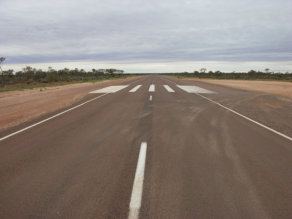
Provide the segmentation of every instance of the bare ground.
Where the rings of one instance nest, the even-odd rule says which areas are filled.
[[[214,100],[240,113],[268,126],[289,136],[292,136],[292,82],[262,81],[232,80],[195,79],[190,79],[186,78],[189,82],[193,81],[195,85],[217,92],[209,97]]]
[[[227,80],[201,79],[190,79],[188,80],[192,80],[204,82],[213,84],[226,86],[240,89],[247,90],[262,92],[281,96],[286,97],[292,98],[292,83],[290,82],[269,81],[259,81],[239,80]]]
[[[85,97],[90,91],[106,86],[109,84],[120,84],[124,82],[129,82],[138,78],[136,77],[132,77],[124,79],[109,80],[92,83],[92,82],[52,87],[42,88],[38,88],[31,90],[17,91],[13,91],[0,93],[0,132],[20,124],[37,118],[44,115],[69,106]]]
[[[205,83],[209,84],[211,90],[217,85],[219,90],[217,96],[226,106],[234,107],[238,106],[243,111],[246,107],[246,112],[253,111],[257,113],[250,113],[253,117],[265,122],[272,127],[287,134],[291,134],[291,129],[287,122],[289,123],[290,112],[292,105],[292,82],[261,81],[227,80],[195,79],[189,79],[201,83]],[[67,85],[54,87],[42,88],[42,91],[38,88],[31,90],[6,92],[0,93],[0,132],[23,123],[40,117],[69,106],[85,97],[90,91],[114,84],[128,83],[138,78],[132,77],[130,78],[104,81],[93,83],[86,83]],[[234,91],[230,93],[230,90],[225,91],[223,87],[230,87],[242,90],[254,91],[256,93],[239,93]],[[270,122],[266,122],[271,115],[278,115],[277,119]],[[277,121],[280,124],[273,124]]]

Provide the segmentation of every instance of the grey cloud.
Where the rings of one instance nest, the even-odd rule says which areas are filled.
[[[57,0],[45,1],[29,0],[25,1],[17,0],[2,0],[0,4],[0,24],[3,34],[0,35],[0,56],[7,56],[9,63],[44,62],[75,60],[118,61],[175,61],[292,61],[292,31],[290,27],[292,20],[291,10],[292,2],[288,0],[248,0],[244,1],[236,0],[223,0],[219,1],[205,0],[180,1],[128,0],[123,1],[113,0],[104,0],[96,1],[92,0],[76,1]]]

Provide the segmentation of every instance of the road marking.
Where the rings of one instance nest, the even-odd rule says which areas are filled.
[[[152,95],[150,95],[149,100],[152,101]]]
[[[291,137],[284,134],[269,127],[248,117],[241,114],[221,104],[200,94],[197,93],[195,94],[217,105],[237,115],[255,124],[272,132],[280,136],[281,136],[290,141],[292,141],[292,139]],[[172,81],[168,79],[165,79],[177,85],[178,87],[178,84],[177,83]]]
[[[20,130],[10,134],[1,138],[0,137],[0,141],[2,141],[8,138],[25,131],[36,126],[41,124],[47,121],[57,117],[68,112],[80,107],[86,104],[102,97],[108,94],[108,93],[101,95],[85,102],[71,108],[59,113],[48,118],[34,124]]]
[[[258,125],[268,130],[285,138],[291,141],[292,141],[292,138],[286,135],[271,128],[263,124],[252,119],[237,112],[217,102],[204,96],[200,94],[196,94],[203,98],[223,108],[241,117]]]
[[[149,88],[149,92],[155,92],[155,85],[153,84],[151,84]]]
[[[132,93],[137,91],[142,85],[138,85],[136,86],[132,89],[128,92],[132,92]]]
[[[175,92],[172,88],[167,85],[163,85],[165,89],[169,92]]]
[[[142,142],[141,144],[139,156],[135,176],[131,197],[129,209],[129,214],[128,219],[138,219],[139,215],[139,211],[141,206],[142,194],[143,190],[144,172],[145,168],[146,156],[147,148],[147,144],[146,142]]]
[[[118,86],[111,86],[107,87],[97,90],[90,92],[88,93],[114,93],[119,91],[129,86],[127,85],[120,85]]]
[[[178,87],[185,91],[189,93],[214,93],[214,92],[197,86],[189,86],[177,85],[177,87]]]
[[[107,93],[91,99],[78,105],[64,111],[54,115],[48,118],[34,124],[17,131],[5,136],[1,138],[0,137],[0,142],[15,135],[23,132],[29,129],[41,124],[50,120],[66,113],[82,106],[93,101],[102,97],[108,94],[109,93]],[[141,80],[145,80],[143,77],[142,79],[138,79],[134,81],[129,83],[129,85],[136,82]]]

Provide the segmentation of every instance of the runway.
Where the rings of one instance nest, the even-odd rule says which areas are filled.
[[[231,88],[222,89],[216,86],[157,75],[147,75],[127,84],[114,85],[90,91],[84,99],[74,105],[23,126],[16,127],[8,133],[0,133],[0,218],[183,218],[292,218],[292,140],[289,129],[285,132],[271,125],[273,121],[272,115],[267,123],[240,110],[240,106],[234,107],[225,101],[236,93],[238,99],[242,98],[241,93]],[[287,112],[286,122],[291,124],[291,113]]]

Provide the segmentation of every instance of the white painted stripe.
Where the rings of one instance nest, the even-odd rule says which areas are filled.
[[[107,87],[97,90],[90,92],[91,93],[114,93],[119,91],[129,86],[127,85],[120,85],[118,86],[111,86]]]
[[[101,95],[97,97],[91,99],[78,105],[64,111],[54,115],[48,118],[34,124],[17,131],[5,136],[1,138],[0,137],[0,142],[6,139],[23,132],[29,129],[41,124],[59,116],[73,110],[82,106],[93,101],[102,97],[108,94],[108,93]],[[131,84],[141,80],[145,80],[143,77],[142,79],[138,79],[128,84]]]
[[[214,93],[214,92],[197,86],[187,86],[177,85],[177,87],[178,87],[185,91],[189,93]]]
[[[131,197],[129,209],[129,214],[128,219],[138,219],[139,215],[139,211],[141,206],[142,195],[143,189],[144,173],[145,167],[147,148],[147,143],[142,141],[136,170],[135,176]]]
[[[200,94],[196,94],[199,96],[219,106],[239,116],[255,124],[272,132],[280,136],[281,136],[290,141],[292,141],[292,139],[291,137],[284,134],[269,127],[248,117],[241,114],[221,104]],[[178,87],[177,83],[172,81],[168,79],[165,79],[177,85]]]
[[[292,141],[292,138],[286,135],[271,128],[263,124],[252,119],[237,112],[217,102],[204,96],[200,94],[196,94],[207,100],[218,105],[219,106],[237,115],[241,117],[258,125],[270,131],[287,139],[291,141]]]
[[[153,84],[151,84],[149,88],[149,92],[155,92],[155,85]]]
[[[132,89],[128,92],[132,92],[132,93],[137,91],[142,85],[138,85],[136,86]]]
[[[167,85],[163,85],[165,89],[169,92],[175,92],[172,88]]]
[[[150,95],[149,100],[152,101],[152,95]]]
[[[48,118],[34,124],[20,130],[10,134],[1,138],[0,137],[0,141],[2,141],[8,138],[25,131],[36,126],[41,124],[47,121],[57,117],[68,112],[80,107],[86,104],[102,97],[108,94],[104,94],[102,95],[101,95],[85,102],[71,108],[59,113]]]

